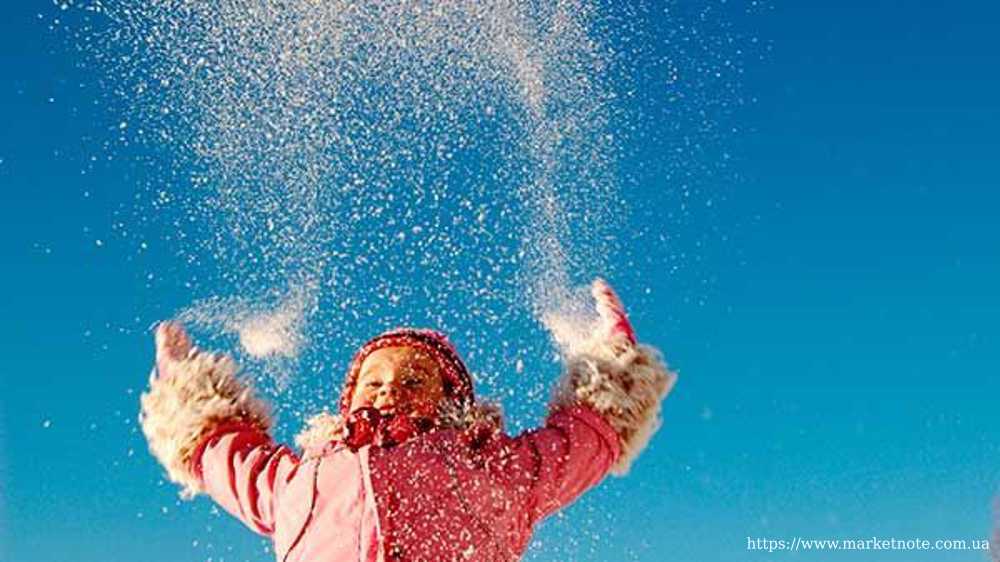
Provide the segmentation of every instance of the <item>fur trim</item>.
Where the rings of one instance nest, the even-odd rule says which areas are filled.
[[[462,430],[474,427],[489,427],[498,432],[503,430],[502,412],[499,405],[486,402],[476,402],[469,404],[464,401],[446,400],[440,409],[438,421],[438,427],[442,429],[457,429]],[[295,443],[304,451],[323,447],[331,442],[340,441],[344,438],[344,420],[342,416],[324,412],[307,419],[305,428],[295,437]]]
[[[152,453],[165,468],[170,480],[181,485],[183,497],[190,498],[200,491],[201,483],[191,471],[192,457],[202,437],[223,422],[238,420],[255,426],[266,432],[272,424],[266,403],[255,397],[251,386],[237,379],[238,366],[226,355],[205,353],[193,348],[186,359],[171,362],[167,372],[158,377],[155,368],[150,378],[150,390],[141,396],[140,423]]]
[[[306,422],[306,426],[295,438],[296,445],[304,451],[322,447],[333,441],[341,441],[344,437],[344,421],[342,416],[324,412],[309,418]]]
[[[439,427],[462,430],[474,427],[491,427],[497,432],[503,431],[504,427],[502,410],[499,404],[482,401],[470,402],[454,400],[444,401],[439,412]]]
[[[621,477],[627,473],[632,462],[637,458],[661,424],[660,416],[661,402],[676,382],[676,374],[668,370],[657,349],[644,345],[631,346],[623,336],[611,341],[593,340],[580,343],[566,350],[566,367],[564,375],[557,386],[550,406],[552,410],[582,403],[600,414],[612,427],[620,437],[621,455],[610,472]]]

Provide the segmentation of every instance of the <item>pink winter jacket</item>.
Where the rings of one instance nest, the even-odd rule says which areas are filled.
[[[624,474],[659,426],[660,404],[675,380],[652,347],[599,341],[567,353],[564,373],[555,390],[545,426],[512,438],[502,433],[497,419],[492,431],[482,436],[480,424],[469,411],[391,448],[365,446],[354,452],[341,443],[335,431],[319,422],[304,434],[302,455],[271,441],[271,421],[266,403],[254,396],[252,387],[238,376],[238,368],[229,357],[192,350],[186,357],[163,359],[168,376],[151,376],[149,391],[142,396],[141,426],[154,456],[163,464],[170,479],[182,485],[186,497],[205,492],[254,531],[271,537],[279,562],[367,562],[378,561],[447,562],[463,560],[494,562],[518,560],[529,542],[534,524],[599,482],[607,473]],[[339,417],[320,414],[313,421],[327,419],[334,428]]]
[[[530,539],[533,525],[546,515],[567,504],[604,478],[620,454],[619,437],[606,421],[587,407],[575,406],[551,413],[544,427],[513,438],[502,434],[476,448],[455,429],[437,430],[417,436],[394,448],[364,446],[355,453],[337,441],[305,453],[301,459],[286,447],[273,444],[268,435],[250,426],[231,425],[214,431],[198,448],[194,473],[200,476],[204,491],[253,530],[272,537],[278,561],[295,562],[451,561],[455,560],[518,561]]]

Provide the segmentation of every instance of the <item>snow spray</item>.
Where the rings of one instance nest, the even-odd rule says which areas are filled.
[[[586,285],[594,276],[653,269],[646,257],[676,240],[657,226],[712,207],[712,197],[697,206],[697,179],[726,159],[710,157],[712,142],[730,130],[718,116],[743,103],[734,88],[745,46],[717,21],[718,5],[694,5],[686,12],[675,2],[601,4],[587,0],[509,2],[496,0],[350,2],[346,0],[60,0],[54,24],[69,28],[70,13],[86,14],[72,36],[97,68],[94,75],[115,119],[111,134],[153,170],[135,197],[139,211],[120,231],[155,230],[176,254],[176,270],[148,272],[159,281],[173,278],[194,303],[177,314],[204,347],[232,352],[276,405],[282,430],[334,402],[340,376],[357,344],[385,328],[401,325],[433,326],[450,334],[475,373],[477,392],[503,402],[510,430],[538,421],[558,366],[548,335],[567,343],[584,336],[592,317]],[[626,143],[648,153],[635,178],[626,180],[617,168]],[[669,251],[667,266],[655,264],[658,279],[698,260],[694,251]],[[623,232],[625,210],[652,213],[653,232]],[[576,559],[577,538],[584,535],[576,518],[557,547],[563,559]],[[644,235],[643,259],[624,259],[620,242],[633,245]],[[670,139],[648,131],[643,122],[670,131]],[[111,157],[114,142],[95,145]]]
[[[272,372],[295,372],[294,361],[307,349],[329,350],[338,341],[352,345],[382,327],[415,322],[455,332],[466,348],[485,356],[480,378],[490,385],[492,360],[505,370],[532,350],[521,342],[530,320],[573,299],[572,287],[608,270],[606,260],[618,221],[608,209],[623,208],[610,171],[616,149],[609,124],[615,98],[600,74],[610,56],[592,29],[597,8],[583,0],[556,2],[465,2],[395,1],[375,3],[302,0],[271,2],[138,0],[89,6],[108,22],[104,54],[147,142],[166,145],[185,179],[172,188],[184,203],[180,225],[192,231],[178,250],[189,264],[213,263],[217,271],[201,283],[204,297],[178,315],[190,325],[235,335],[248,358],[280,363]],[[491,358],[488,349],[504,350]]]

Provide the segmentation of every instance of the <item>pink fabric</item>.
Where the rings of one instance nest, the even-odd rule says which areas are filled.
[[[528,544],[535,522],[574,500],[604,477],[620,453],[618,436],[602,418],[588,408],[577,406],[552,413],[543,427],[514,437],[500,435],[477,448],[457,430],[437,430],[417,436],[394,448],[363,447],[356,452],[334,442],[299,458],[286,447],[275,445],[267,435],[249,426],[236,424],[219,429],[202,442],[194,468],[209,496],[255,531],[272,537],[279,562],[376,562],[398,560],[446,562],[456,560],[517,561]]]

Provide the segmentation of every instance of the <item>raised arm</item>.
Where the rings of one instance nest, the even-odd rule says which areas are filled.
[[[579,326],[552,326],[563,351],[565,363],[564,373],[556,388],[545,427],[520,436],[514,440],[532,454],[522,458],[534,457],[532,495],[535,517],[539,518],[575,500],[582,492],[595,485],[608,473],[624,475],[659,427],[661,402],[674,385],[677,376],[668,370],[656,349],[638,343],[620,301],[608,284],[598,278],[591,287],[600,321],[583,329]]]
[[[273,532],[276,493],[295,471],[299,461],[288,448],[274,444],[269,434],[271,421],[266,404],[254,396],[252,388],[237,377],[237,366],[229,356],[199,351],[178,323],[167,322],[158,326],[156,332],[156,365],[150,378],[150,390],[141,396],[140,422],[152,453],[164,467],[170,480],[181,485],[183,497],[189,498],[204,492],[257,533],[266,534]]]

